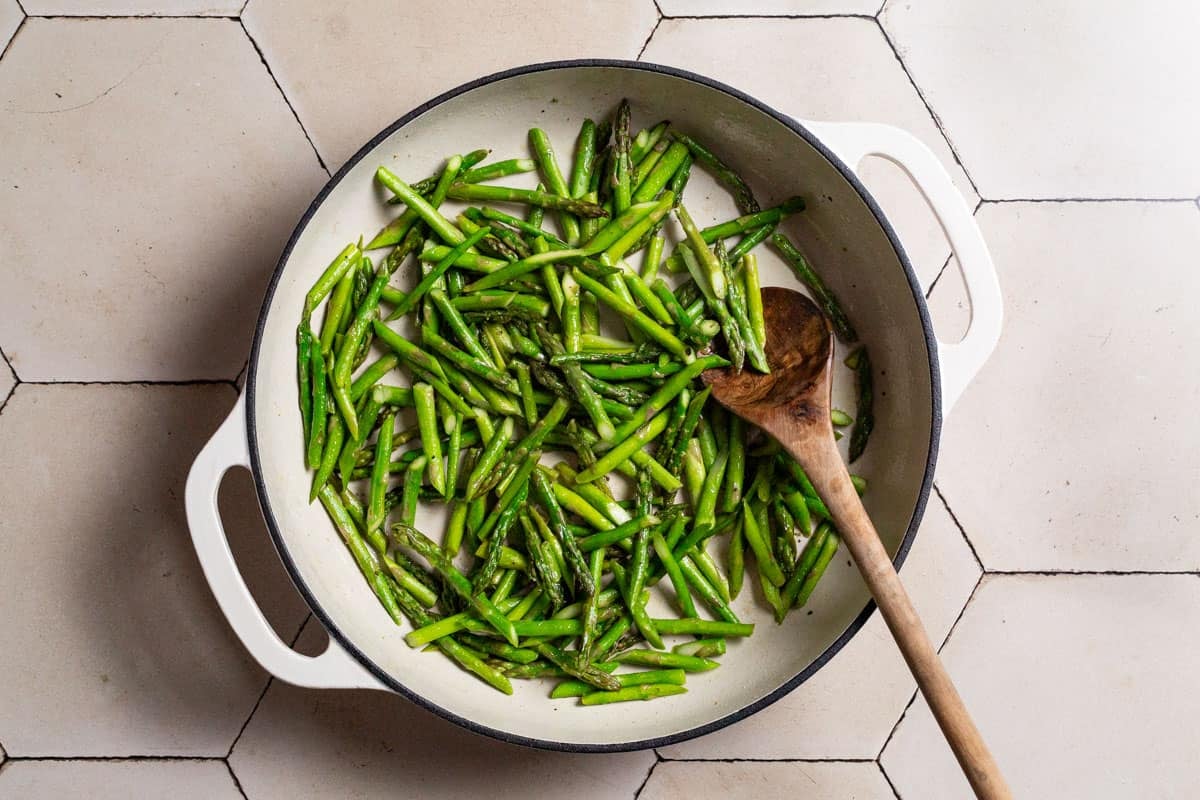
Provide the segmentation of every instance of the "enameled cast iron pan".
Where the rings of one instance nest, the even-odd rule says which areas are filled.
[[[394,691],[471,730],[529,745],[566,750],[613,751],[664,745],[713,731],[770,704],[814,674],[860,629],[873,609],[862,581],[847,559],[836,559],[810,604],[812,614],[794,614],[778,627],[749,581],[734,608],[743,619],[759,623],[754,636],[731,647],[718,670],[691,677],[687,694],[665,700],[584,708],[569,700],[549,700],[545,682],[516,681],[516,695],[505,697],[462,671],[447,659],[410,649],[377,602],[320,506],[307,503],[310,475],[304,470],[294,363],[294,333],[304,294],[328,261],[345,243],[378,230],[396,210],[384,204],[371,176],[382,163],[403,177],[426,176],[449,154],[489,146],[497,159],[526,154],[528,128],[543,126],[562,151],[568,153],[583,117],[603,115],[629,97],[638,126],[664,118],[707,143],[747,179],[765,207],[799,192],[809,207],[784,223],[842,302],[870,352],[876,371],[876,427],[870,446],[854,470],[870,478],[867,508],[898,566],[912,543],[931,486],[942,416],[991,352],[1000,333],[1001,301],[994,269],[972,215],[941,165],[924,145],[902,131],[883,125],[799,122],[730,87],[701,76],[661,66],[621,61],[574,61],[543,64],[502,72],[461,86],[408,113],[371,140],[329,181],[300,220],[276,267],[258,320],[243,398],[198,457],[187,482],[187,512],[198,555],[218,602],[246,647],[265,668],[286,682],[313,687],[364,687]],[[879,155],[900,165],[917,184],[940,220],[964,273],[974,312],[971,330],[958,345],[939,344],[931,327],[921,288],[893,230],[853,171],[866,155]],[[224,471],[237,464],[251,469],[264,517],[285,567],[332,639],[328,651],[314,658],[299,655],[278,639],[255,604],[232,558],[216,509],[216,491]],[[737,215],[726,194],[697,169],[685,195],[693,216],[709,222]],[[761,248],[762,285],[798,285],[774,252]],[[835,384],[835,405],[854,408],[848,376]],[[431,534],[441,534],[441,519],[418,518]]]

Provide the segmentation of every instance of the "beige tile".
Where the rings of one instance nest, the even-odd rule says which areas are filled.
[[[963,696],[1010,783],[1015,798],[1075,797],[1115,800],[1119,798],[1192,797],[1200,792],[1200,775],[1195,768],[1195,754],[1200,748],[1200,696],[1194,690],[1195,671],[1200,662],[1200,583],[1195,576],[996,576],[986,578],[943,652]],[[902,797],[955,798],[970,794],[924,703],[919,699],[903,720],[883,756],[883,765]]]
[[[694,800],[773,800],[777,798],[803,798],[807,800],[894,800],[894,794],[876,764],[868,761],[855,763],[815,762],[764,763],[760,762],[663,762],[656,766],[649,781],[640,795],[641,800],[673,800],[684,797]]]
[[[18,28],[24,16],[21,9],[16,0],[0,0],[0,53],[7,46],[11,38]]]
[[[880,19],[985,197],[1194,197],[1200,189],[1200,154],[1193,145],[1200,131],[1200,110],[1188,101],[1200,81],[1200,54],[1195,46],[1200,20],[1192,0],[1161,0],[1150,14],[1138,4],[1022,0],[1000,3],[963,3],[956,0],[889,0]]]
[[[200,761],[133,761],[111,762],[81,761],[48,761],[16,762],[7,766],[0,774],[0,796],[30,800],[58,800],[65,797],[85,797],[89,800],[125,800],[132,797],[141,800],[237,800],[241,797],[226,765],[218,760]]]
[[[244,0],[25,0],[24,5],[29,14],[67,16],[145,15],[158,16],[236,16],[244,4]]]
[[[588,800],[632,797],[655,760],[652,751],[606,755],[547,752],[506,744],[465,731],[396,695],[367,691],[311,691],[275,681],[231,754],[231,765],[249,797],[323,798],[328,797],[419,797],[425,800],[476,796],[538,798],[576,797]],[[308,623],[297,648],[307,652],[326,635],[315,622]]]
[[[423,102],[464,82],[511,66],[583,56],[634,59],[657,21],[653,0],[604,0],[586,3],[558,3],[526,2],[497,4],[483,0],[407,4],[404,15],[397,15],[394,3],[377,0],[360,0],[350,3],[329,3],[322,0],[252,0],[244,14],[245,25],[261,47],[272,70],[330,167],[336,168],[380,130]],[[478,36],[463,34],[463,25],[485,24],[488,44],[482,47]]]
[[[667,758],[875,758],[916,687],[881,618],[876,613],[848,645],[815,675],[782,700],[744,721],[699,739],[659,750]],[[946,635],[978,579],[979,570],[967,545],[935,494],[901,574],[934,640],[938,642]]]
[[[0,344],[23,378],[31,380],[130,380],[233,379],[245,359],[266,280],[291,229],[325,178],[299,127],[240,26],[232,20],[103,19],[97,20],[29,19],[0,64],[0,141],[5,141],[5,181],[0,187],[0,251],[23,268],[0,271]]]
[[[873,15],[880,10],[881,0],[657,0],[664,15],[670,16],[797,16],[838,14]]]
[[[228,386],[155,387],[135,386],[31,386],[19,386],[0,418],[0,507],[11,511],[0,517],[0,585],[7,588],[0,623],[0,739],[12,756],[224,755],[263,688],[266,677],[236,641],[203,580],[182,512],[184,479],[192,458],[234,401]],[[257,508],[243,481],[229,486],[222,503],[243,573],[253,576],[260,600],[278,628],[294,631],[305,614],[266,537],[242,542],[236,532],[261,529]]]
[[[1200,566],[1200,494],[1194,489],[1200,462],[1200,423],[1185,410],[1200,396],[1200,373],[1190,367],[1200,346],[1200,329],[1191,299],[1200,289],[1200,212],[1190,203],[986,203],[978,216],[995,258],[1006,303],[1005,327],[997,350],[961,399],[945,427],[937,480],[988,568],[1004,570],[1193,570]]]
[[[643,60],[683,67],[731,84],[786,113],[813,120],[885,122],[908,130],[930,146],[954,177],[955,183],[973,205],[976,200],[966,177],[957,166],[948,147],[874,20],[862,19],[725,19],[717,20],[664,20],[646,49]],[[940,227],[919,193],[899,168],[874,157],[863,164],[862,176],[883,207],[927,287],[950,252]]]

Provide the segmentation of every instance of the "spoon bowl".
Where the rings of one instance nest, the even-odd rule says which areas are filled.
[[[724,368],[704,371],[702,378],[720,404],[772,435],[801,466],[831,514],[838,534],[845,542],[960,765],[979,799],[1010,800],[1011,794],[998,767],[939,658],[852,483],[833,436],[830,408],[834,345],[831,326],[819,308],[805,295],[789,289],[773,287],[761,290],[767,336],[765,346],[770,373]]]

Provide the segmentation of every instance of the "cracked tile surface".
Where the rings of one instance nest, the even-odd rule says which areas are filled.
[[[1194,667],[1200,663],[1200,581],[1194,576],[987,576],[942,653],[975,720],[1018,797],[1059,797],[1070,786],[1068,796],[1105,800],[1134,797],[1188,797],[1200,792],[1200,777],[1193,767],[1200,736],[1195,720],[1200,711],[1200,698],[1193,689]],[[883,765],[903,798],[969,798],[969,789],[922,699],[916,700],[883,754]]]
[[[1190,0],[1163,0],[1153,5],[1153,12],[1135,5],[1098,5],[1082,0],[1046,3],[1033,0],[999,3],[963,3],[956,0],[890,0],[879,17],[986,198],[1193,197],[1200,188],[1200,156],[1192,145],[1200,131],[1200,116],[1194,103],[1183,102],[1200,82],[1200,57],[1194,44],[1200,31],[1200,17]]]
[[[267,279],[296,220],[325,179],[302,132],[237,21],[164,19],[29,19],[0,64],[0,140],[5,141],[4,180],[0,187],[0,250],[23,268],[0,271],[0,345],[25,380],[143,380],[232,379],[243,363]],[[47,235],[49,220],[70,220],[69,235]]]
[[[5,542],[5,557],[0,560],[0,585],[8,587],[0,627],[0,738],[11,756],[224,755],[267,679],[238,643],[204,582],[188,533],[182,502],[184,479],[192,458],[234,401],[231,387],[57,386],[19,386],[0,418],[0,508],[30,510],[0,517],[0,541]],[[306,612],[283,573],[244,481],[230,484],[223,505],[242,570],[253,577],[257,595],[278,628],[295,630]],[[250,542],[236,535],[247,529],[259,533]]]
[[[321,1],[252,0],[245,11],[244,21],[330,168],[335,170],[370,137],[420,104],[468,80],[517,65],[587,56],[634,59],[658,19],[652,1],[539,4],[535,14],[481,0],[407,4],[405,18],[397,19],[394,4],[375,0],[354,3],[351,7]],[[463,36],[459,24],[447,25],[446,20],[485,20],[489,39],[500,44],[481,48],[475,36]],[[380,80],[363,80],[367,74],[378,76]]]
[[[766,19],[664,20],[647,47],[642,59],[690,69],[734,86],[787,113],[802,119],[845,122],[868,121],[890,123],[913,133],[932,149],[953,177],[956,185],[973,207],[976,200],[970,184],[876,23],[869,19],[839,18],[835,19]],[[873,157],[864,161],[859,173],[893,223],[923,283],[928,286],[949,255],[949,247],[935,217],[905,174],[895,164]],[[762,69],[763,63],[786,64],[788,69]],[[710,45],[716,38],[723,43],[719,49]]]
[[[1175,415],[1200,395],[1200,374],[1180,366],[1192,362],[1200,344],[1200,328],[1187,298],[1200,290],[1200,276],[1192,267],[1200,250],[1200,213],[1192,203],[986,203],[977,215],[995,258],[1006,303],[1006,320],[998,349],[966,392],[944,427],[937,482],[990,570],[1194,570],[1200,567],[1200,495],[1193,489],[1200,462],[1200,427]]]

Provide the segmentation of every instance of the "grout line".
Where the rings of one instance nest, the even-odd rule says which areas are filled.
[[[901,714],[889,732],[875,759],[882,769],[882,757],[895,734],[920,694],[920,688],[916,688]],[[967,599],[942,642],[936,649],[940,657],[941,652],[959,623],[967,608],[970,604],[987,573],[982,572]]]
[[[662,10],[659,0],[652,0],[652,2],[660,19],[664,16],[664,12]]]
[[[827,758],[675,758],[661,758],[661,761],[669,763],[822,763],[855,764],[875,763],[876,759],[872,758],[843,758],[829,757]]]
[[[16,370],[2,348],[0,348],[0,359],[6,364],[13,374],[15,379],[19,382],[22,382]]]
[[[22,383],[19,376],[6,355],[0,347],[0,358],[9,369],[14,379],[14,384],[0,401],[0,413],[2,413],[8,402],[15,392],[17,387]]]
[[[221,760],[225,765],[236,788],[243,799],[244,800],[249,800],[247,795],[231,765],[227,757]]]
[[[820,19],[859,19],[874,20],[875,16],[867,14],[840,14],[824,13],[822,14],[726,14],[704,15],[663,15],[663,19],[700,20],[739,20],[746,19],[769,20],[790,19],[797,20]]]
[[[21,0],[15,0],[18,7],[22,12],[23,15],[27,17],[28,13],[22,4]]]
[[[649,44],[665,18],[661,13],[642,45],[634,61],[640,61]]]
[[[43,386],[144,386],[148,387],[163,386],[202,386],[225,385],[237,389],[235,382],[229,379],[189,379],[187,380],[102,380],[94,381],[72,380],[53,381],[37,380],[19,380],[20,385]]]
[[[651,765],[645,777],[634,793],[633,800],[637,800],[650,780],[659,763],[663,761],[662,757],[658,753],[656,749],[654,752],[656,759]]]
[[[236,20],[255,50],[268,74],[274,83],[282,98],[291,112],[313,151],[322,170],[331,177],[330,171],[294,107],[290,101],[268,63],[262,50],[257,42],[246,27],[244,22],[239,16]]]
[[[103,756],[17,756],[9,755],[4,763],[15,762],[63,762],[78,761],[102,763],[143,762],[200,762],[223,761],[224,759],[218,756],[159,755]]]
[[[245,12],[250,0],[244,0],[238,14],[239,19]]]
[[[0,61],[8,53],[18,36],[25,27],[29,17],[25,16],[19,23],[17,28],[3,48],[0,51]]]
[[[871,17],[894,56],[932,119],[947,145],[956,163],[963,172],[976,195],[980,195],[979,189],[970,173],[966,168],[958,152],[946,131],[941,120],[932,107],[901,57],[897,48],[888,35],[886,30],[877,17]]]
[[[161,14],[118,14],[102,15],[92,14],[82,15],[60,14],[26,14],[29,18],[53,20],[80,20],[84,21],[99,20],[152,19],[184,19],[207,20],[226,20],[237,21],[239,16],[233,15]]]
[[[273,683],[274,677],[270,675],[263,689],[232,742],[224,758],[227,760],[231,757],[236,746],[255,714]],[[311,610],[298,626],[295,634],[289,643],[289,647],[294,647],[305,627],[312,618]]]
[[[949,641],[982,583],[988,573],[985,572],[980,574],[975,585],[972,589],[968,597],[954,621],[948,630],[946,635],[936,649],[939,656]]]
[[[985,572],[992,576],[1032,576],[1045,577],[1072,576],[1101,576],[1122,577],[1145,576],[1200,576],[1200,570],[1033,570],[1014,570],[990,569]]]
[[[949,254],[925,293],[924,297],[928,301],[932,294],[936,286],[943,276],[947,269],[951,260],[954,256],[953,251]]]
[[[274,677],[269,675],[263,689],[239,730],[229,748],[224,758],[227,763],[240,739],[244,732],[248,726],[273,683]],[[232,767],[230,769],[232,773]]]
[[[903,800],[898,789],[890,777],[880,761],[876,760],[875,762],[881,773],[891,789],[896,800]]]
[[[930,285],[928,290],[925,294],[925,299],[928,301],[931,296],[934,289],[945,273],[950,261],[955,256],[952,247],[951,252],[947,259]],[[980,198],[972,211],[972,217],[976,216],[984,201]]]
[[[1,416],[7,405],[7,403],[11,398],[15,392],[17,387],[20,384],[14,384],[2,400],[0,400],[0,414]]]
[[[966,543],[973,556],[974,560],[981,571],[987,571],[983,564],[974,544],[955,513],[949,505],[945,497],[934,481],[933,488],[939,499]]]
[[[1074,197],[1052,198],[987,198],[981,199],[982,203],[993,204],[1016,203],[1155,203],[1187,203],[1200,202],[1197,198],[1185,197],[1149,197],[1114,196],[1110,197]]]

